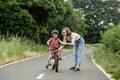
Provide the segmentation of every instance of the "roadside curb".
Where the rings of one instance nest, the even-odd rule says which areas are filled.
[[[38,55],[33,57],[29,57],[24,59],[12,62],[4,65],[0,66],[0,68],[3,68],[11,65],[14,64],[22,62],[36,58],[47,55],[48,54],[41,54],[43,55]]]
[[[107,73],[101,66],[96,63],[93,57],[95,55],[92,55],[91,58],[92,62],[102,71],[105,75],[106,76],[110,79],[108,80],[116,80],[114,79],[113,79],[111,74]]]

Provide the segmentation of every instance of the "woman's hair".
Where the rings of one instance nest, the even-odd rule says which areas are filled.
[[[65,27],[61,30],[64,31],[62,30],[66,30],[68,36],[71,35],[71,31],[69,27]]]

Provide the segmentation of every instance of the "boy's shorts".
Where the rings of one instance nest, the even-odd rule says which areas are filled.
[[[49,55],[50,53],[53,57],[54,55],[54,51],[49,51]]]

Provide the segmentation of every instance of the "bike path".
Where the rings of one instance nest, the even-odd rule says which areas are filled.
[[[92,53],[94,51],[90,50],[85,50],[84,58],[83,61],[81,69],[82,70],[78,72],[67,70],[72,66],[73,58],[72,52],[63,53],[62,55],[62,59],[64,59],[60,62],[59,71],[57,74],[55,71],[51,70],[51,68],[50,66],[48,70],[45,69],[46,61],[48,56],[47,55],[39,57],[24,61],[17,63],[1,68],[0,69],[0,80],[109,80],[94,64],[91,59]]]

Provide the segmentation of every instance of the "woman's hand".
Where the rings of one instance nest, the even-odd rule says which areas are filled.
[[[74,45],[74,43],[68,43],[64,42],[63,45]]]
[[[58,51],[61,52],[61,48],[59,48]]]
[[[67,45],[67,43],[65,42],[63,42],[63,45]]]

